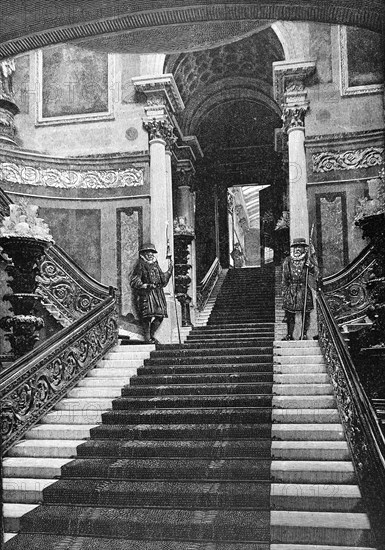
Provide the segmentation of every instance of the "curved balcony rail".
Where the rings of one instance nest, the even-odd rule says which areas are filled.
[[[117,314],[115,292],[111,287],[110,296],[70,326],[64,328],[2,371],[0,383],[0,392],[2,415],[2,453],[6,452],[11,447],[57,403],[82,378],[89,372],[117,341]]]
[[[377,539],[378,549],[384,549],[385,539],[385,438],[375,411],[361,384],[347,347],[323,292],[319,291],[317,297],[318,328],[320,345],[326,360],[328,372],[332,382],[342,423],[351,451],[354,465],[362,494],[365,500],[371,523]]]
[[[91,277],[58,245],[53,245],[46,252],[40,266],[40,274],[37,278],[39,284],[36,292],[41,298],[41,303],[50,314],[64,327],[69,326],[75,321],[90,311],[105,300],[109,295],[109,287],[98,282]],[[0,187],[0,220],[5,216],[9,215],[9,204],[13,203],[6,193]]]
[[[374,252],[373,247],[369,245],[360,253],[354,261],[337,273],[323,279],[323,289],[324,295],[333,316],[336,320],[339,326],[357,321],[364,318],[367,310],[371,304],[370,294],[368,293],[367,283],[371,275],[376,262],[376,256]]]
[[[217,281],[222,269],[218,258],[216,257],[213,263],[205,276],[199,284],[197,290],[197,309],[202,312]]]

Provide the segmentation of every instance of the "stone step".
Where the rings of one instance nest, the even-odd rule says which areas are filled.
[[[68,411],[64,410],[56,410],[49,413],[41,420],[42,424],[79,424],[83,425],[87,424],[92,425],[100,423],[102,418],[102,414],[105,409],[98,410],[72,410]]]
[[[312,411],[312,410],[317,413],[325,409],[331,409],[336,408],[336,403],[334,395],[308,395],[274,395],[273,400],[273,408],[278,409],[298,409]]]
[[[314,384],[326,384],[331,386],[329,376],[325,373],[309,373],[306,371],[299,374],[293,373],[276,373],[276,369],[274,369],[274,374],[273,376],[274,382],[277,386],[281,384],[285,385],[290,384],[309,386],[309,387]]]
[[[298,366],[292,364],[286,365],[278,364],[280,365],[274,365],[274,376],[281,374],[302,375],[306,376],[308,374],[326,374],[327,372],[325,364],[305,364]]]
[[[213,344],[219,345],[230,343],[239,345],[237,346],[242,346],[246,343],[253,342],[260,343],[265,342],[270,346],[273,338],[273,332],[269,331],[264,332],[259,332],[254,335],[250,335],[249,333],[240,333],[236,336],[219,333],[215,333],[202,335],[190,334],[184,342],[189,345],[202,344],[206,344],[210,346]]]
[[[136,352],[125,350],[118,350],[114,349],[116,350],[110,352],[106,354],[102,362],[113,360],[114,361],[118,359],[124,360],[135,361],[141,360],[146,358],[155,350],[147,351],[136,351]]]
[[[93,458],[102,457],[129,458],[184,458],[209,458],[213,460],[225,458],[245,458],[256,459],[260,458],[271,459],[271,439],[256,439],[251,440],[239,439],[228,440],[213,438],[214,439],[200,440],[187,439],[179,440],[174,439],[166,440],[155,440],[148,439],[143,441],[137,440],[128,441],[121,439],[107,441],[103,439],[96,439],[85,442],[78,449],[78,457],[89,457]]]
[[[286,348],[279,348],[277,349],[274,345],[274,357],[297,356],[315,356],[315,355],[323,357],[321,350],[314,347],[310,347]]]
[[[241,372],[230,367],[226,373],[224,366],[222,369],[224,372],[212,372],[213,369],[207,369],[200,374],[194,374],[194,369],[184,374],[185,370],[178,369],[177,373],[173,370],[167,370],[159,375],[145,376],[144,375],[131,377],[130,382],[130,386],[169,385],[189,385],[194,384],[199,385],[218,384],[222,383],[226,384],[255,383],[273,383],[273,372],[264,372],[264,364],[259,370],[255,368],[253,370]]]
[[[121,393],[121,385],[117,386],[111,386],[107,387],[99,386],[77,387],[67,393],[68,398],[108,398],[111,400],[114,398],[119,397]]]
[[[305,347],[306,348],[308,347],[319,348],[319,342],[316,340],[306,340],[284,341],[276,341],[278,340],[274,341],[274,347],[277,349],[287,349],[285,348],[292,349],[301,348]]]
[[[316,512],[282,511],[271,511],[271,539],[273,543],[289,543],[296,544],[296,550],[298,550],[297,544],[302,544],[346,546],[361,547],[365,546],[372,547],[374,541],[371,534],[369,521],[366,514],[358,513]]]
[[[296,365],[303,364],[325,364],[325,361],[322,355],[312,354],[314,355],[296,355],[274,356],[273,361],[274,359],[274,364],[278,365],[283,364],[287,365],[292,364]]]
[[[60,458],[45,458],[39,457],[35,458],[31,457],[4,457],[2,464],[2,474],[4,478],[32,478],[51,479],[60,476],[62,467],[66,464],[72,461],[72,459]]]
[[[78,382],[76,387],[77,389],[84,388],[99,388],[97,387],[108,389],[110,388],[116,391],[126,384],[129,379],[127,376],[121,377],[120,378],[116,377],[112,378],[112,377],[105,378],[99,377],[94,377],[86,376],[88,377]],[[134,374],[136,374],[136,368]]]
[[[314,460],[318,461],[325,460],[338,461],[336,460],[346,461],[350,460],[350,454],[346,441],[332,441],[328,440],[324,441],[315,440],[298,441],[288,440],[286,441],[272,441],[271,452],[275,460],[292,460],[296,461],[303,460]]]
[[[292,408],[294,409],[273,409],[272,414],[273,422],[286,424],[290,423],[299,424],[310,424],[317,423],[324,424],[331,423],[335,424],[340,422],[339,415],[337,409],[320,408],[314,409]]]
[[[254,383],[244,384],[228,383],[230,384],[184,385],[172,384],[168,385],[154,386],[149,385],[125,386],[122,390],[122,396],[148,396],[152,397],[156,396],[183,395],[195,396],[196,395],[226,395],[224,396],[251,394],[260,394],[272,391],[272,382],[266,382],[258,383]]]
[[[63,423],[58,425],[46,424],[40,424],[27,432],[24,437],[28,440],[49,440],[51,439],[56,440],[60,439],[67,440],[84,440],[90,437],[90,429],[96,427],[97,424],[76,425],[70,424],[67,425]]]
[[[273,424],[272,429],[272,436],[273,440],[281,440],[285,442],[296,441],[345,441],[344,433],[342,425],[338,422],[322,423],[305,423],[299,424],[294,422],[289,424],[283,422],[280,424]]]
[[[84,442],[84,440],[62,439],[48,439],[44,440],[28,439],[18,443],[8,451],[7,456],[14,457],[27,457],[68,458],[75,457],[77,453],[77,447]]]
[[[299,544],[281,544],[270,544],[270,550],[373,550],[374,547],[352,546],[339,546],[321,545],[315,544],[317,545]]]
[[[278,510],[315,511],[319,512],[324,511],[363,512],[363,505],[360,491],[357,485],[297,484],[277,484],[273,483],[271,486],[271,505],[273,510]]]
[[[240,346],[239,344],[234,347],[234,345],[227,346],[195,347],[185,345],[172,347],[167,349],[160,349],[151,353],[151,358],[146,360],[144,364],[162,361],[167,358],[176,359],[190,359],[201,358],[205,361],[215,357],[224,357],[226,358],[236,356],[251,356],[255,355],[272,357],[272,346],[267,345],[258,345]]]
[[[213,407],[217,408],[232,407],[267,407],[271,406],[272,399],[271,392],[267,392],[260,394],[247,394],[229,395],[225,394],[217,395],[179,395],[136,397],[122,397],[114,400],[112,406],[114,411],[123,410],[131,411],[140,410],[148,410],[149,408],[162,409],[195,409]]]
[[[154,409],[134,411],[120,410],[108,411],[102,414],[103,423],[112,424],[162,424],[166,423],[173,424],[181,424],[222,423],[226,422],[243,423],[262,423],[269,422],[271,415],[271,408],[266,407],[237,407],[219,408],[181,409]],[[76,421],[75,410],[69,414],[73,414],[74,422]]]
[[[194,481],[217,480],[250,481],[255,482],[260,481],[269,482],[271,476],[270,471],[271,459],[265,459],[231,458],[209,459],[181,457],[172,459],[168,458],[159,458],[155,459],[147,458],[123,458],[119,459],[106,457],[102,460],[89,457],[84,459],[79,458],[62,467],[62,479],[85,479],[144,480],[157,480]]]
[[[2,507],[3,517],[3,528],[5,532],[13,533],[17,533],[20,528],[20,518],[37,507],[38,505],[34,504],[20,503],[4,503]]]
[[[99,368],[97,367],[91,370],[88,375],[88,379],[91,378],[96,378],[111,379],[121,378],[124,383],[128,383],[131,377],[137,373],[137,368],[124,368],[122,365],[118,368]]]
[[[112,408],[112,400],[107,398],[64,398],[56,405],[54,410],[59,411],[82,411],[86,414],[93,411],[98,412],[106,410]]]
[[[156,349],[154,344],[131,344],[123,345],[119,344],[121,345],[116,345],[109,353],[113,354],[117,352],[117,353],[124,352],[131,353],[133,352],[148,353]]]
[[[271,467],[271,475],[274,482],[283,484],[292,483],[334,484],[342,485],[343,484],[356,484],[355,472],[351,461],[319,461],[313,460],[309,461],[301,460],[289,460],[287,461],[273,460]]]
[[[159,369],[164,366],[169,367],[178,366],[185,367],[189,366],[195,368],[208,365],[216,365],[220,367],[231,364],[256,363],[272,363],[272,353],[251,354],[241,353],[238,352],[233,354],[194,356],[189,355],[182,357],[157,357],[153,359],[146,359],[143,367],[138,368],[138,373],[142,372],[147,367],[154,367],[159,373]]]
[[[181,345],[179,344],[172,344],[158,345],[156,351],[152,352],[151,357],[158,357],[176,354],[186,354],[191,352],[193,354],[202,354],[208,352],[208,354],[214,353],[218,350],[226,350],[226,354],[230,350],[239,349],[248,353],[252,349],[260,351],[261,350],[272,350],[272,340],[265,338],[255,339],[257,338],[233,339],[225,338],[221,341],[201,339],[195,342],[187,341]]]
[[[143,363],[150,355],[147,355],[146,358],[140,359],[123,358],[123,354],[118,354],[117,352],[116,357],[109,359],[104,359],[99,362],[98,367],[106,369],[112,369],[117,368],[119,369],[125,366],[128,369],[132,369],[141,366]]]
[[[333,395],[333,390],[330,383],[326,384],[312,384],[306,383],[298,384],[294,384],[276,383],[275,376],[274,377],[274,382],[273,393],[277,395],[286,396],[313,395],[311,396],[329,395]]]
[[[133,376],[130,380],[131,384],[142,383],[137,381],[141,379],[151,380],[153,377],[154,383],[157,376],[164,375],[172,376],[179,375],[186,375],[195,376],[196,381],[198,377],[206,377],[206,375],[225,374],[237,375],[249,373],[259,374],[268,373],[273,379],[273,371],[271,362],[260,361],[256,362],[249,358],[241,363],[237,357],[237,361],[225,363],[216,363],[190,364],[186,362],[185,364],[164,364],[160,365],[156,363],[142,367],[137,370],[137,376]],[[206,383],[210,383],[209,378]]]
[[[41,503],[43,496],[43,490],[56,482],[57,480],[34,478],[3,478],[2,483],[2,497],[4,503],[38,504]]]

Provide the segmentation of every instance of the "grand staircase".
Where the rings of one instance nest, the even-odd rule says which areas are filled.
[[[102,414],[102,423],[91,429],[91,439],[78,446],[76,459],[62,465],[60,479],[43,490],[43,503],[21,518],[20,534],[5,544],[6,550],[241,550],[365,550],[375,547],[339,419],[331,386],[317,342],[274,342],[274,270],[267,268],[229,270],[206,326],[194,328],[183,345],[158,345],[112,404],[112,409]]]

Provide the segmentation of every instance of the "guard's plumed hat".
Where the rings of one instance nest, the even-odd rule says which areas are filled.
[[[293,239],[291,246],[292,247],[296,247],[300,246],[307,247],[308,245],[306,241],[306,239],[301,237],[302,238],[297,238]]]
[[[157,253],[157,251],[154,245],[155,244],[149,243],[145,243],[140,247],[139,252],[142,253],[140,252],[150,251],[156,253]]]

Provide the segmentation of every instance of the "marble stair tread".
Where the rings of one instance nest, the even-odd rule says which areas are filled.
[[[272,483],[271,488],[271,496],[295,496],[302,497],[306,496],[311,497],[318,497],[334,499],[345,498],[361,498],[361,493],[357,485],[349,485],[321,484],[282,484]]]
[[[121,351],[114,350],[106,354],[102,362],[121,359],[122,360],[140,360],[145,358],[149,356],[154,350],[148,351],[125,351],[119,350]]]
[[[121,392],[122,385],[117,386],[113,386],[103,387],[101,386],[77,387],[67,393],[67,398],[107,398],[112,399],[120,396]]]
[[[17,533],[9,533],[5,532],[3,535],[3,542],[5,543],[9,541],[16,536]],[[27,548],[26,546],[25,548]]]
[[[275,384],[294,384],[298,385],[305,384],[303,385],[322,384],[326,384],[331,386],[329,377],[328,377],[327,373],[319,372],[314,373],[302,372],[301,374],[293,373],[278,373],[274,369],[274,380]]]
[[[144,359],[145,359],[149,356],[144,357],[146,358],[141,359],[130,359],[119,357],[108,359],[104,359],[100,361],[97,368],[109,369],[120,368],[124,367],[131,368],[137,367],[142,365]]]
[[[271,544],[270,550],[375,550],[374,547],[350,546],[338,546],[305,544],[306,545],[298,544],[281,544]]]
[[[271,487],[271,508],[276,511],[297,511],[338,512],[348,512],[359,513],[364,511],[363,503],[359,489],[356,485],[322,484],[300,483],[287,483],[277,484],[273,483]]]
[[[148,353],[154,350],[156,345],[152,344],[129,344],[125,345],[117,344],[109,353],[113,354],[116,353],[125,352],[130,353],[135,352],[139,352],[143,353],[144,352]]]
[[[112,399],[100,397],[85,397],[83,398],[64,398],[55,406],[55,410],[58,411],[64,410],[69,411],[103,411],[111,408]]]
[[[101,422],[102,414],[105,409],[98,410],[92,409],[84,410],[58,410],[52,411],[45,416],[42,421],[45,424],[79,424],[83,425],[89,423],[87,424],[93,425],[97,424]]]
[[[34,478],[38,477],[44,479],[51,478],[61,475],[61,468],[73,460],[72,458],[68,459],[64,458],[24,457],[5,457],[2,462],[2,475],[7,478],[15,477],[19,478],[24,477]]]
[[[18,532],[20,527],[20,518],[38,507],[38,504],[16,503],[3,503],[2,507],[3,523],[3,527],[4,531],[11,532]]]
[[[121,366],[120,367],[100,368],[97,367],[88,373],[88,379],[93,378],[113,379],[120,378],[124,383],[128,383],[131,377],[137,373],[137,368],[125,368]]]
[[[281,396],[308,395],[316,396],[325,395],[333,395],[333,390],[330,384],[324,384],[320,383],[318,384],[310,383],[312,384],[306,383],[299,384],[301,383],[292,384],[280,383],[276,383],[274,387],[274,393]],[[275,376],[274,379],[275,382]]]
[[[325,364],[305,364],[298,366],[291,364],[286,365],[282,364],[274,364],[274,376],[283,375],[296,375],[299,377],[294,380],[298,381],[301,377],[313,374],[322,374],[328,377],[323,379],[329,381]]]
[[[4,503],[9,503],[38,504],[41,502],[44,489],[57,482],[58,481],[55,479],[25,478],[3,478],[2,483],[2,498]]]
[[[271,458],[271,439],[214,439],[190,440],[186,439],[180,440],[134,440],[128,441],[124,439],[116,440],[95,439],[84,443],[78,450],[78,457],[95,457],[140,458],[195,457],[218,459],[219,458]]]
[[[306,543],[315,545],[324,543],[326,545],[349,545],[360,548],[363,546],[374,546],[375,542],[369,523],[364,513],[334,512],[296,512],[292,511],[282,512],[277,511],[272,513],[272,523],[270,529],[272,543],[281,542],[302,544]],[[277,519],[277,524],[273,524],[278,514],[289,516],[287,522],[280,526]],[[299,515],[296,519],[291,515]],[[313,516],[308,518],[305,516]]]
[[[319,356],[323,357],[321,350],[316,348],[315,346],[291,348],[277,348],[275,345],[274,350],[274,356],[276,357],[297,356]]]
[[[307,409],[311,410],[318,409],[331,409],[336,406],[336,401],[334,395],[314,395],[310,394],[310,387],[307,395],[273,395],[273,407],[277,408],[290,409],[294,408],[297,409]]]
[[[321,423],[291,423],[273,424],[272,429],[272,436],[274,440],[295,441],[320,441],[324,440],[329,441],[345,441],[343,426],[339,423],[329,423],[325,424]]]
[[[84,440],[54,439],[46,439],[42,440],[32,439],[24,440],[18,443],[7,452],[7,457],[29,457],[33,458],[38,457],[65,458],[76,456],[78,446],[84,442]]]
[[[294,355],[285,355],[279,356],[275,355],[273,358],[275,364],[296,364],[294,365],[303,364],[325,364],[325,360],[321,354],[303,355]]]
[[[286,424],[291,423],[298,424],[302,423],[304,424],[308,423],[310,424],[317,423],[324,424],[331,423],[335,424],[340,422],[339,414],[336,408],[327,408],[307,409],[294,407],[293,409],[287,408],[285,409],[273,408],[272,415],[273,422]]]
[[[149,409],[147,408],[166,409],[170,408],[177,409],[185,409],[214,407],[218,408],[229,407],[250,407],[271,406],[272,399],[271,392],[266,391],[259,394],[247,394],[229,395],[225,394],[213,395],[167,395],[139,397],[121,397],[114,400],[112,404],[113,410],[126,410],[131,411]]]
[[[174,384],[152,385],[127,385],[122,388],[122,396],[156,396],[181,395],[189,396],[198,395],[228,395],[261,394],[271,390],[273,381],[267,381],[265,382],[233,383],[214,383],[207,385],[203,384],[199,385],[189,384]]]
[[[334,461],[339,460],[346,461],[350,461],[350,455],[348,447],[345,441],[316,441],[313,440],[309,441],[272,441],[271,453],[275,460],[314,460],[318,461],[322,460],[327,461],[331,460]]]
[[[271,467],[271,475],[273,480],[278,483],[307,483],[348,485],[356,483],[355,472],[351,461],[342,461],[290,460],[287,461],[273,460]]]
[[[94,387],[94,388],[98,387],[105,388],[112,388],[119,391],[126,382],[127,378],[126,370],[125,375],[119,378],[115,377],[108,377],[107,379],[103,379],[94,377],[88,377],[82,380],[80,380],[75,389],[78,389],[90,387]],[[137,373],[136,368],[134,372],[133,370],[133,375]]]
[[[72,440],[75,438],[81,440],[86,440],[90,435],[90,429],[98,426],[96,423],[79,425],[74,426],[73,424],[64,424],[55,425],[43,423],[37,426],[36,426],[27,432],[24,437],[28,440],[37,440],[41,441],[46,439],[48,440],[52,439],[56,440],[60,438],[64,440]]]

